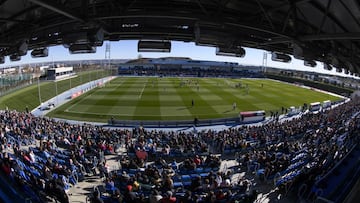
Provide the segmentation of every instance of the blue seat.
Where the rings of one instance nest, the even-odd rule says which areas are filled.
[[[20,172],[19,170],[19,175],[26,181],[30,181],[30,179],[27,175],[22,169]]]
[[[204,172],[203,168],[196,168],[195,172],[196,170],[196,173],[200,173]]]
[[[213,168],[210,170],[216,172],[220,170],[220,168],[218,167],[214,167],[216,168]]]
[[[73,184],[71,185],[76,185],[78,181],[78,177],[76,173],[74,173],[70,175],[69,179],[69,183]]]
[[[114,186],[108,185],[105,185],[105,189],[107,193],[111,194],[115,194],[113,193],[118,189]]]
[[[191,183],[191,176],[189,175],[182,175],[181,178],[182,182],[189,182],[190,181]]]
[[[191,184],[191,182],[182,182],[183,186],[186,187],[190,186]]]
[[[203,169],[203,172],[208,173],[212,171],[212,168],[207,167]]]
[[[30,172],[35,176],[37,177],[41,177],[41,174],[35,169],[30,168]]]
[[[231,152],[231,150],[229,149],[225,149],[224,152],[224,154],[230,154]]]
[[[43,165],[39,163],[32,163],[33,166],[37,169],[41,171],[43,170]]]
[[[69,157],[65,155],[61,154],[57,154],[56,157],[60,158],[58,159],[63,159],[64,160],[69,159]]]
[[[58,179],[58,174],[54,173],[53,172],[52,178],[54,179]]]
[[[25,164],[21,161],[22,160],[16,159],[16,161],[19,166],[19,167],[24,168],[25,168]]]
[[[175,175],[172,177],[173,181],[173,182],[177,182],[181,181],[181,177],[177,175]]]
[[[129,169],[129,174],[136,174],[138,170],[136,169]]]
[[[56,159],[55,157],[55,162],[59,163],[59,165],[65,165],[66,161],[61,159]]]
[[[174,188],[176,188],[183,187],[183,186],[182,182],[174,182],[173,184]]]
[[[209,174],[210,173],[201,173],[200,175],[202,179],[207,177]]]

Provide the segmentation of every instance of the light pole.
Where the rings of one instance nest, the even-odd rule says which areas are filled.
[[[272,53],[265,51],[264,51],[263,55],[262,66],[262,72],[265,73],[266,72],[267,62],[267,55]]]
[[[110,71],[110,58],[111,60],[110,55],[111,51],[110,42],[106,44],[105,55],[105,63],[106,64],[106,61],[107,63],[109,73]],[[104,64],[104,69],[107,70],[106,69],[105,66],[107,65],[105,65]],[[108,71],[105,71],[106,72]]]
[[[42,104],[41,97],[40,88],[40,84],[39,80],[40,76],[38,78],[38,94],[40,105]]]
[[[58,105],[58,93],[57,82],[55,79],[55,89],[56,97],[55,95],[56,99],[56,105]]]
[[[82,72],[83,72],[82,67],[82,63],[80,60],[80,71],[79,72],[81,73],[80,76],[80,84],[82,84]]]

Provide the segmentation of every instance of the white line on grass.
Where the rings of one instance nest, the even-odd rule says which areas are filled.
[[[84,95],[83,99],[82,97],[78,102],[76,102],[67,108],[66,107],[65,112],[73,112],[68,109],[70,109],[77,105],[87,98],[90,97],[92,97],[90,96],[96,92],[97,91],[94,91],[88,94],[89,95]],[[85,92],[84,94],[86,94]]]
[[[89,95],[84,95],[84,97],[70,106],[63,111],[66,112],[74,112],[69,110],[70,109],[71,109],[75,106],[80,104],[78,103],[80,103],[84,100],[86,99],[99,90],[100,89],[96,90],[96,88],[95,88],[89,91],[92,91],[92,92],[86,92],[82,94],[87,94]],[[110,89],[115,89],[124,83],[124,81],[122,81],[122,82],[115,86],[115,88],[107,88]],[[72,98],[71,100],[73,100]],[[95,90],[93,91],[92,90]]]
[[[141,98],[144,90],[146,86],[146,85],[145,83],[141,92],[140,91],[139,100]]]

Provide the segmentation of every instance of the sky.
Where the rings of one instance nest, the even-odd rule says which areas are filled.
[[[184,42],[172,41],[171,53],[137,52],[137,40],[122,40],[124,41],[110,42],[104,42],[103,47],[97,47],[97,52],[92,54],[69,54],[69,50],[61,46],[57,46],[49,47],[49,56],[42,58],[32,58],[30,55],[31,51],[28,51],[27,55],[22,57],[20,61],[15,62],[11,62],[7,56],[5,60],[5,63],[0,65],[0,68],[3,67],[15,66],[30,63],[46,62],[51,61],[74,60],[105,59],[105,44],[110,43],[111,50],[110,57],[112,59],[133,59],[138,58],[138,56],[153,58],[174,56],[179,57],[189,57],[193,59],[200,60],[235,62],[240,64],[260,66],[262,65],[264,50],[249,48],[245,48],[246,54],[244,58],[221,56],[215,55],[215,47],[196,46],[194,42]],[[304,66],[302,60],[298,60],[292,57],[292,61],[289,63],[276,62],[271,60],[271,55],[268,51],[267,64],[269,67],[273,67],[291,70],[300,70],[345,76],[350,76],[343,73],[337,73],[334,68],[332,71],[324,70],[322,63],[318,62],[315,68]]]

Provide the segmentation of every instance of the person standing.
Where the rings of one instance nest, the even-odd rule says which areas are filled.
[[[237,105],[235,101],[233,104],[233,110],[235,110]]]
[[[191,104],[193,108],[194,106],[194,99],[192,99]]]

